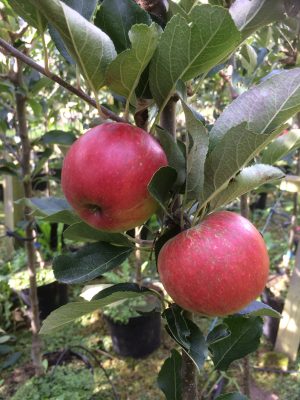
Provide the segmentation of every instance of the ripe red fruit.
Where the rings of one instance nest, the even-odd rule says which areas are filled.
[[[161,280],[166,290],[175,302],[183,308],[194,312],[210,316],[222,316],[231,314],[240,310],[257,298],[262,291],[266,283],[269,270],[269,259],[265,243],[262,237],[255,227],[245,218],[235,213],[226,211],[221,211],[210,214],[197,226],[182,232],[164,244],[159,254],[158,261],[158,268]]]
[[[126,123],[105,123],[89,130],[72,145],[65,158],[62,171],[62,189],[68,201],[82,219],[90,225],[101,230],[115,232],[121,232],[138,226],[145,222],[157,209],[157,204],[148,191],[147,186],[155,172],[161,167],[167,165],[167,158],[162,148],[152,136],[143,130]]]

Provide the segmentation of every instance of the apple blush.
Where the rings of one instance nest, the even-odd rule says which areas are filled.
[[[242,309],[257,298],[263,290],[267,281],[269,270],[269,259],[265,243],[259,231],[245,218],[235,213],[226,211],[221,211],[210,214],[198,225],[182,232],[165,243],[158,256],[158,269],[161,280],[167,292],[178,305],[184,309],[207,316],[225,316],[236,312]]]
[[[143,224],[157,209],[157,204],[148,191],[148,185],[156,171],[160,168],[168,164],[165,153],[157,141],[148,133],[141,129],[126,123],[112,123],[108,122],[90,129],[72,144],[64,160],[62,171],[62,189],[68,201],[80,217],[88,224],[100,230],[112,232],[122,232]]]

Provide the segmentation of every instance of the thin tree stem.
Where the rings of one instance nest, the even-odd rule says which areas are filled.
[[[198,398],[197,377],[197,370],[195,365],[189,356],[182,349],[182,368],[181,372],[182,380],[182,400],[195,400]],[[160,117],[160,124],[174,139],[176,142],[176,105],[178,98],[174,96],[169,101],[165,107],[162,111]],[[180,204],[180,198],[178,195],[174,202],[173,210],[175,211],[179,208]],[[187,311],[185,313],[186,317],[191,320],[193,319],[193,314]]]
[[[250,398],[250,382],[251,378],[250,373],[250,361],[249,356],[245,356],[242,361],[243,367],[243,390],[244,394]],[[249,217],[249,199],[248,194],[245,194],[240,197],[240,205],[241,215],[246,218],[248,219]]]
[[[0,38],[0,46],[7,51],[7,52],[26,64],[39,72],[43,75],[47,77],[51,80],[57,83],[89,104],[97,109],[96,101],[89,96],[81,90],[76,88],[58,76],[50,72],[48,73],[45,68],[40,65],[36,63],[29,57],[12,46],[4,40]],[[114,113],[112,111],[101,105],[100,106],[101,110],[105,117],[113,120],[119,122],[125,122],[125,120]],[[5,54],[5,52],[2,53]]]
[[[181,372],[182,380],[182,400],[198,400],[198,389],[197,378],[198,372],[194,363],[191,359],[186,353],[185,351],[182,351],[182,368]],[[185,317],[193,321],[193,314],[185,310]]]
[[[18,127],[18,133],[21,140],[21,145],[22,155],[21,164],[23,183],[24,193],[26,198],[32,197],[31,167],[30,166],[31,147],[28,135],[28,131],[26,119],[26,98],[18,88],[23,86],[23,67],[21,62],[17,59],[16,94],[15,92],[16,104],[16,112]],[[41,341],[38,333],[40,328],[39,311],[37,292],[36,275],[35,262],[36,264],[36,257],[33,239],[25,242],[27,257],[27,262],[30,287],[29,286],[31,309],[32,350],[32,358],[37,376],[43,373],[41,353]],[[34,237],[33,224],[33,217],[31,211],[27,206],[24,210],[24,215],[26,222],[25,236],[29,238]]]

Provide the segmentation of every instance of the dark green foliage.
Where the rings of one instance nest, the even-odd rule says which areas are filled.
[[[53,371],[49,371],[44,377],[35,377],[29,380],[19,388],[15,395],[12,398],[12,400],[42,400],[40,399],[55,400],[61,399],[66,400],[86,400],[91,398],[93,391],[94,382],[91,373],[88,369],[71,369],[70,367],[60,366]]]

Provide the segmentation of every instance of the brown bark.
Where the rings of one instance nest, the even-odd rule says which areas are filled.
[[[241,215],[246,218],[249,218],[249,201],[248,196],[247,194],[243,194],[240,199],[240,203]]]
[[[36,275],[35,265],[36,261],[34,244],[33,242],[34,232],[33,225],[34,221],[30,209],[26,206],[24,209],[24,215],[26,222],[25,236],[28,238],[32,238],[32,240],[27,240],[25,245],[26,247],[29,278],[30,287],[31,317],[32,343],[32,359],[37,375],[39,375],[43,372],[41,356],[41,341],[38,333],[40,328],[39,311],[37,292]],[[17,129],[21,142],[22,158],[21,163],[24,193],[25,197],[28,198],[32,197],[31,174],[30,158],[31,154],[31,147],[28,135],[28,131],[26,119],[26,98],[20,89],[23,85],[23,67],[21,62],[17,60],[16,91],[15,97],[16,99],[16,105]]]
[[[93,99],[81,90],[76,88],[61,78],[59,76],[47,71],[40,65],[34,62],[31,58],[24,54],[2,39],[0,37],[0,51],[2,47],[6,52],[2,51],[6,56],[6,53],[12,55],[32,68],[36,70],[53,81],[57,83],[89,104],[97,109],[97,105],[94,99]],[[101,112],[107,117],[117,122],[126,122],[125,120],[114,113],[105,107],[100,105]]]

